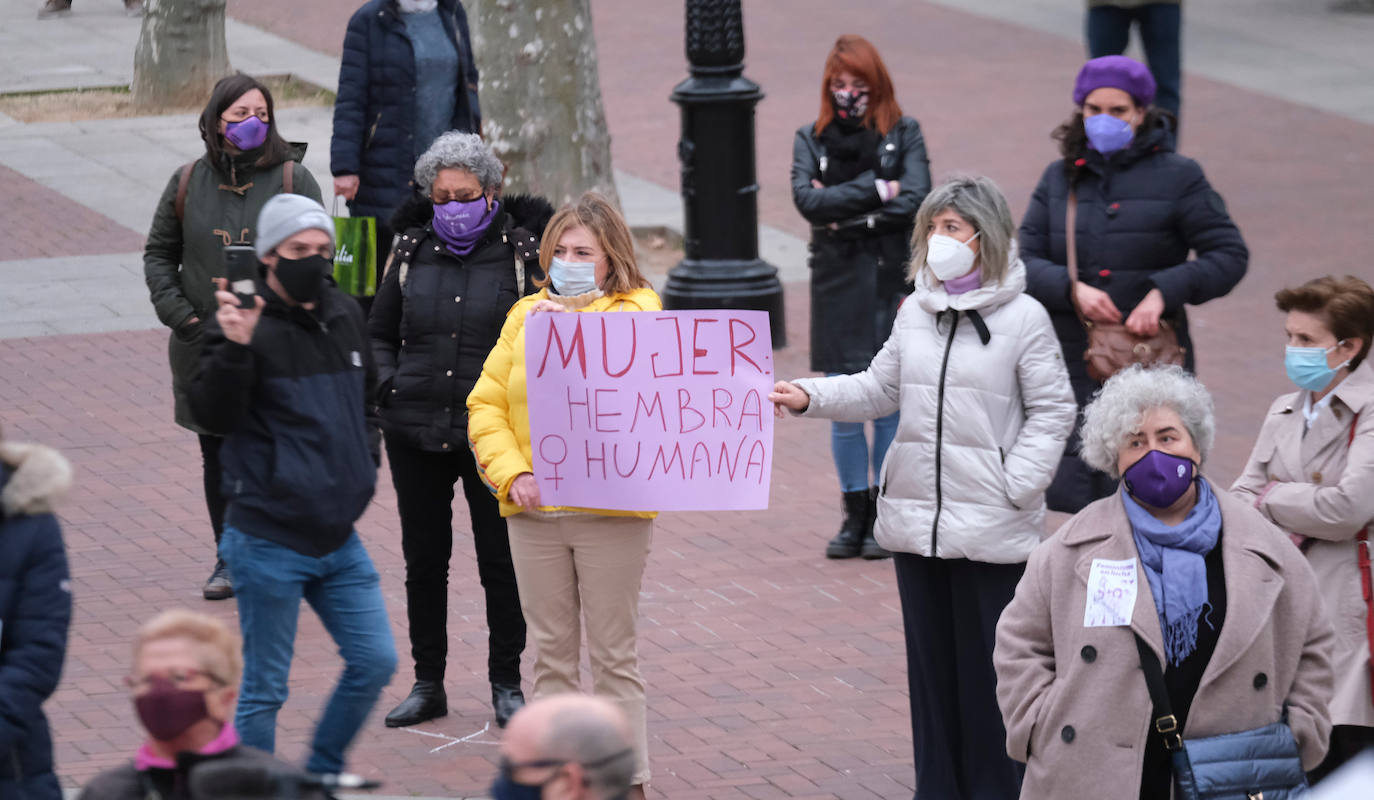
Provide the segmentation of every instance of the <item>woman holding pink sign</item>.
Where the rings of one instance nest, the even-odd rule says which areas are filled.
[[[601,195],[589,193],[555,213],[544,233],[539,263],[547,276],[535,282],[542,290],[516,302],[468,400],[468,432],[480,474],[500,503],[500,514],[506,518],[522,610],[537,647],[534,675],[534,696],[580,691],[581,620],[585,618],[594,692],[619,704],[634,728],[634,786],[630,796],[640,799],[649,776],[644,684],[638,669],[636,630],[640,585],[651,541],[655,512],[571,508],[543,505],[534,476],[525,363],[525,320],[533,312],[661,311],[662,303],[638,269],[630,229],[618,211]]]
[[[916,290],[898,312],[891,336],[864,372],[778,383],[769,398],[779,407],[810,417],[856,422],[901,412],[897,433],[880,470],[875,539],[894,555],[905,632],[918,798],[1016,798],[1023,770],[1002,751],[1005,733],[997,703],[992,654],[995,626],[1044,530],[1045,493],[1073,423],[1075,409],[1067,372],[1047,311],[1025,292],[1025,268],[1017,255],[1012,220],[1005,198],[991,179],[954,178],[929,193],[916,215],[910,275]]]

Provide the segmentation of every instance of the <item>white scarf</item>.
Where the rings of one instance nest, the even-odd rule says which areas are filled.
[[[421,13],[433,10],[437,5],[437,0],[397,0],[400,11],[404,14]]]

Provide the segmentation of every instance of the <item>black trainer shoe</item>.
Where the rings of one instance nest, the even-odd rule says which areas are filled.
[[[222,600],[234,597],[234,592],[226,564],[223,560],[218,559],[212,573],[203,588],[203,597],[207,600]]]
[[[497,726],[504,729],[512,715],[525,705],[525,700],[519,684],[493,683],[492,688],[492,702]]]

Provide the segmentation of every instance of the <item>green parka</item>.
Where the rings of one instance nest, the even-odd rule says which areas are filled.
[[[193,421],[185,389],[196,372],[203,341],[203,327],[201,323],[187,324],[194,318],[204,321],[216,308],[212,278],[224,276],[223,247],[230,245],[252,245],[258,213],[269,198],[283,191],[283,162],[267,166],[253,164],[251,157],[238,156],[222,167],[213,166],[205,155],[196,161],[187,187],[182,220],[178,220],[176,201],[181,169],[173,173],[161,197],[148,235],[144,257],[145,280],[158,317],[171,331],[168,348],[175,403],[175,422],[197,433],[207,433]],[[292,192],[322,202],[321,190],[315,178],[298,162],[292,172]],[[288,158],[300,162],[307,146],[293,143]]]

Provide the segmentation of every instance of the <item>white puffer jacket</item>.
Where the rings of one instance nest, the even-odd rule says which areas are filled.
[[[1000,285],[987,285],[960,295],[949,295],[921,271],[914,292],[900,310],[890,337],[864,373],[794,381],[812,398],[804,415],[852,422],[873,419],[901,409],[900,425],[882,467],[875,534],[879,545],[896,552],[997,563],[1023,563],[1041,539],[1045,510],[1044,496],[1073,425],[1076,408],[1062,354],[1047,311],[1025,293],[1025,268],[1013,251],[1007,275]]]

